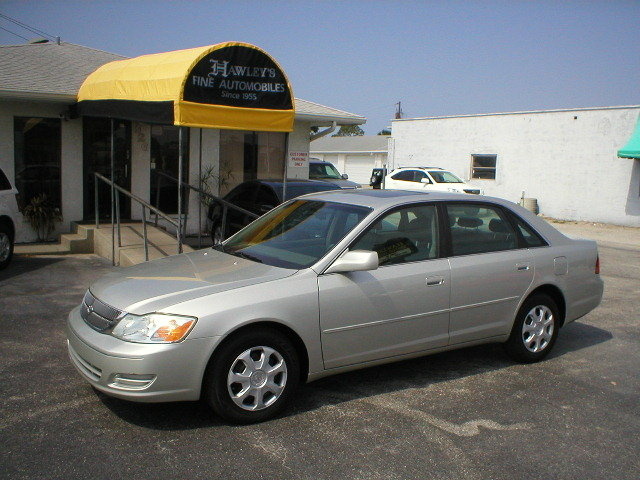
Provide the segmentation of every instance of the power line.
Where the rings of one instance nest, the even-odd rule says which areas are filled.
[[[29,41],[29,39],[23,36],[16,33],[5,28],[0,26],[0,30],[1,29],[7,32],[23,39],[26,41]]]
[[[5,19],[17,25],[38,35],[43,35],[41,36],[47,37],[53,40],[56,40],[56,37],[47,33],[43,31],[30,26],[22,22],[7,15],[0,13],[0,17]],[[2,28],[5,30],[7,29]],[[12,33],[14,32],[9,32]],[[23,38],[25,37],[20,37]]]

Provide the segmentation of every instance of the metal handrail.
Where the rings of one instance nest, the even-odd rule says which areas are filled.
[[[119,192],[139,203],[142,209],[143,234],[145,255],[145,261],[149,260],[147,229],[147,220],[146,209],[156,214],[156,225],[158,216],[163,218],[176,228],[176,236],[178,253],[182,253],[182,234],[179,222],[177,222],[168,215],[139,197],[133,194],[97,172],[94,173],[95,178],[104,182],[112,187],[118,194],[115,194],[115,220],[113,215],[111,219],[112,229],[112,264],[115,265],[115,229],[117,224],[118,247],[121,247],[121,230],[119,201]],[[99,222],[99,196],[98,181],[94,182],[95,190],[95,223],[96,229],[100,229]]]
[[[231,209],[237,211],[254,219],[258,218],[260,215],[256,214],[216,196],[197,187],[185,182],[181,182],[182,186],[194,191],[217,202],[222,205],[223,210],[221,224],[221,235],[224,239],[226,228],[226,220],[228,209]],[[179,180],[172,176],[160,171],[155,171],[155,174],[166,178],[178,184]],[[186,216],[185,218],[185,225],[186,223]],[[200,234],[200,227],[199,229],[199,236]]]

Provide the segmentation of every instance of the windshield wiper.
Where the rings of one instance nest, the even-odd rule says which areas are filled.
[[[260,263],[264,263],[262,260],[254,256],[241,251],[236,251],[234,252],[229,252],[230,254],[253,261]]]

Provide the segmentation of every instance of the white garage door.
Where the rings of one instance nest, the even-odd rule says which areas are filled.
[[[350,155],[346,157],[345,173],[349,176],[349,180],[365,185],[369,184],[372,171],[375,165],[375,157],[371,155],[358,155],[360,156]]]

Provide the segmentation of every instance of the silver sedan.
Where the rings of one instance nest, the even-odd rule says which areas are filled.
[[[543,359],[554,346],[560,327],[590,312],[600,303],[603,291],[596,243],[588,240],[570,239],[530,212],[505,200],[454,194],[380,190],[326,192],[304,196],[278,206],[218,246],[114,271],[91,286],[80,305],[70,313],[68,321],[68,348],[72,362],[87,381],[106,394],[129,400],[149,402],[205,399],[220,416],[231,422],[245,423],[266,420],[281,411],[300,384],[340,372],[483,343],[500,342],[515,361],[532,362]]]

